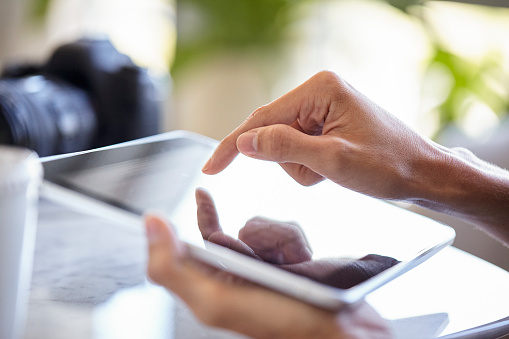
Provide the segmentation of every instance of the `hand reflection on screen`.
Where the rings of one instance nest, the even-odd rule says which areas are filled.
[[[203,239],[231,249],[238,252],[262,261],[270,263],[287,271],[292,272],[335,287],[346,289],[358,284],[398,263],[396,259],[389,257],[371,254],[359,259],[330,258],[317,260],[312,260],[312,250],[302,230],[297,223],[289,222],[282,222],[260,217],[252,218],[240,229],[238,239],[223,233],[213,200],[209,193],[202,189],[197,189],[196,194],[198,223]]]

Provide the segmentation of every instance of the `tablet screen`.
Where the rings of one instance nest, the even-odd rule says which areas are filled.
[[[43,162],[46,180],[139,215],[150,209],[160,210],[170,218],[177,229],[180,238],[190,243],[203,245],[202,236],[197,226],[195,192],[196,187],[203,187],[209,191],[214,200],[223,232],[235,238],[253,216],[260,216],[278,224],[298,224],[312,256],[299,267],[275,260],[271,262],[288,270],[339,288],[351,288],[352,284],[345,283],[345,275],[361,274],[362,278],[346,280],[362,282],[401,261],[406,262],[414,260],[430,249],[452,240],[454,234],[451,229],[428,219],[384,202],[352,192],[330,182],[326,182],[310,187],[300,186],[274,163],[259,161],[240,156],[222,173],[212,176],[201,174],[201,168],[214,150],[216,143],[206,138],[173,135],[166,137],[154,138],[61,158],[52,158]],[[356,259],[367,257],[376,261],[366,266],[356,264]],[[263,257],[258,260],[270,261]]]
[[[182,138],[178,138],[164,141],[134,145],[124,148],[109,149],[99,152],[92,152],[44,163],[45,179],[60,185],[77,191],[140,215],[149,209],[159,209],[171,214],[182,198],[183,193],[191,186],[205,159],[211,155],[213,147],[207,144],[195,142]]]

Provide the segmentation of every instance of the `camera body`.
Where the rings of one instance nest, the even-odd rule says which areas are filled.
[[[138,67],[125,55],[118,52],[108,40],[83,39],[76,42],[64,45],[58,48],[44,65],[36,66],[25,65],[7,68],[0,80],[0,143],[22,146],[34,150],[41,156],[79,151],[109,145],[159,133],[160,103],[155,85],[145,69]]]

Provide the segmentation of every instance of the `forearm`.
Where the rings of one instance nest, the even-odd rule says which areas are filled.
[[[457,216],[479,227],[492,236],[501,241],[506,245],[509,245],[509,172],[481,160],[465,149],[459,148],[450,149],[434,144],[432,152],[424,152],[414,171],[414,177],[418,179],[414,183],[414,197],[408,200],[418,205],[437,211]]]

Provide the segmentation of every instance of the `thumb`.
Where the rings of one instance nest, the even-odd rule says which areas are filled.
[[[278,124],[254,129],[240,135],[237,140],[237,147],[240,152],[250,157],[262,160],[267,160],[282,163],[295,163],[304,165],[316,172],[320,173],[325,169],[324,167],[331,159],[328,151],[330,151],[330,137],[324,136],[311,136],[299,131],[292,127],[287,125]]]
[[[179,269],[181,259],[183,255],[184,248],[175,235],[171,225],[162,217],[153,213],[147,213],[145,217],[146,234],[148,242],[148,264],[147,273],[151,280],[159,284],[166,285],[172,282],[172,277],[176,276]]]

